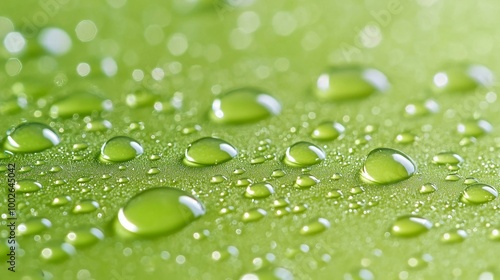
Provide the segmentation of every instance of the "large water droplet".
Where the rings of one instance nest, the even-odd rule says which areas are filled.
[[[131,160],[135,158],[143,153],[143,148],[140,143],[133,139],[129,137],[125,136],[116,136],[107,141],[101,148],[100,159],[103,162],[123,162]]]
[[[237,154],[237,149],[227,142],[221,139],[209,137],[205,137],[197,140],[189,145],[185,152],[185,156],[183,161],[186,165],[193,166],[204,166],[220,164],[228,161],[234,158]]]
[[[17,153],[28,153],[39,152],[48,149],[57,145],[60,143],[59,137],[54,130],[45,124],[33,122],[23,123],[7,133],[7,137],[3,140],[3,146],[6,150]]]
[[[395,221],[391,227],[390,231],[392,235],[400,237],[411,237],[416,236],[428,231],[432,226],[432,222],[422,217],[418,216],[410,215],[400,217]]]
[[[336,122],[323,122],[318,125],[313,131],[311,135],[312,138],[318,140],[324,141],[333,140],[338,138],[343,135],[345,131],[345,127],[341,124]]]
[[[478,183],[467,186],[460,196],[461,201],[467,204],[481,204],[486,203],[493,200],[498,197],[498,191],[493,187],[489,185],[485,184]]]
[[[305,167],[320,163],[325,159],[326,155],[324,151],[320,148],[312,143],[302,141],[298,142],[287,148],[286,153],[284,159],[284,163],[290,166],[295,167]]]
[[[213,101],[210,116],[213,121],[226,124],[235,124],[253,122],[261,120],[273,115],[278,115],[281,111],[281,105],[275,98],[261,90],[250,88],[241,88],[225,93]]]
[[[16,192],[23,193],[35,192],[41,189],[42,187],[42,185],[38,182],[34,180],[28,179],[18,180],[14,187],[16,191]]]
[[[41,233],[52,226],[52,224],[48,219],[44,218],[32,218],[27,221],[22,223],[18,225],[17,229],[20,236],[33,235]]]
[[[316,176],[306,174],[302,174],[297,177],[294,185],[299,188],[309,188],[313,186],[314,186],[320,182],[320,180],[315,177]]]
[[[177,231],[189,224],[197,218],[205,214],[205,209],[201,202],[184,191],[169,187],[155,187],[142,192],[130,199],[124,207],[119,210],[114,226],[117,233],[125,237],[148,237],[167,234]]]
[[[365,68],[353,66],[349,66],[345,67],[335,67],[320,75],[317,81],[315,93],[321,100],[330,101],[339,101],[360,98],[364,98],[369,96],[376,92],[385,92],[389,87],[389,83],[385,75],[377,69],[371,68]]]
[[[490,132],[493,130],[493,127],[488,121],[484,120],[468,120],[458,124],[457,129],[458,133],[464,136],[469,136],[478,137]]]
[[[71,117],[75,114],[78,114],[82,116],[90,115],[91,113],[96,112],[108,111],[112,109],[112,103],[110,100],[95,94],[87,92],[76,92],[55,102],[50,109],[50,115],[54,118],[60,117],[64,118]]]
[[[410,157],[402,152],[394,149],[386,148],[378,148],[371,151],[368,155],[361,171],[361,179],[367,183],[384,184],[388,184],[398,182],[406,179],[412,176],[416,171],[416,165]]]
[[[451,66],[435,74],[433,78],[433,88],[435,92],[440,93],[444,92],[449,93],[460,93],[469,92],[475,89],[479,86],[491,86],[493,82],[493,73],[487,67],[480,65],[454,65],[456,66]]]
[[[244,194],[246,198],[264,198],[268,197],[273,194],[274,194],[274,189],[272,185],[268,183],[256,183],[247,187],[247,188]]]

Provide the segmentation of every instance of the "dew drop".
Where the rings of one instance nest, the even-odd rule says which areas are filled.
[[[395,143],[402,144],[410,144],[414,142],[416,138],[417,137],[413,134],[409,132],[402,132],[395,137]]]
[[[493,229],[492,229],[488,237],[490,240],[495,241],[500,241],[500,228],[495,228]]]
[[[94,120],[96,121],[91,121],[87,123],[86,122],[85,130],[90,132],[94,132],[110,130],[112,127],[112,125],[110,121],[106,120]]]
[[[102,231],[96,228],[92,227],[93,228],[89,228],[74,230],[70,231],[65,237],[65,241],[70,244],[76,247],[85,247],[96,243],[99,241],[104,239],[104,235]]]
[[[72,200],[70,196],[58,196],[53,199],[51,203],[52,206],[62,206],[68,204]]]
[[[399,237],[413,237],[421,234],[428,231],[432,226],[432,222],[422,217],[418,216],[410,215],[402,216],[397,219],[391,227],[390,231],[392,235]]]
[[[337,122],[323,122],[318,125],[313,131],[311,135],[312,138],[318,140],[323,141],[334,140],[344,135],[345,131],[345,127],[341,124]]]
[[[23,193],[29,193],[39,191],[41,188],[42,190],[42,185],[38,182],[34,180],[28,179],[18,180],[14,187],[16,191],[16,192]]]
[[[225,176],[221,175],[215,175],[210,178],[210,183],[215,184],[219,184],[227,180],[227,178]]]
[[[435,184],[431,183],[425,183],[420,187],[419,192],[421,194],[427,194],[435,192],[437,190],[437,186]]]
[[[437,154],[432,158],[432,162],[439,165],[446,165],[444,164],[456,165],[461,163],[465,160],[459,155],[453,152],[442,152]]]
[[[90,199],[86,199],[82,200],[77,203],[76,204],[73,209],[72,212],[76,214],[83,214],[92,212],[98,209],[99,208],[99,204],[97,201]]]
[[[481,204],[489,202],[497,198],[498,196],[498,191],[492,186],[485,184],[478,183],[467,186],[460,196],[460,201],[467,204],[471,205],[476,204]]]
[[[99,159],[103,162],[108,163],[120,162],[124,162],[129,161],[139,156],[144,152],[143,148],[140,143],[133,139],[129,137],[125,136],[117,136],[110,139],[102,145]]]
[[[114,228],[117,233],[124,237],[148,237],[169,234],[179,230],[191,223],[197,218],[205,214],[205,209],[201,202],[186,192],[181,190],[169,187],[155,187],[141,192],[130,199],[124,207],[119,210],[114,224]]]
[[[313,186],[314,186],[320,182],[321,181],[312,175],[304,174],[297,177],[294,185],[299,188],[309,188]]]
[[[284,171],[280,169],[275,169],[277,170],[273,170],[271,174],[271,177],[275,178],[279,178],[284,176],[286,175],[285,171]]]
[[[317,81],[315,93],[318,98],[325,101],[340,101],[361,98],[365,98],[377,92],[385,92],[389,87],[389,83],[387,78],[383,73],[376,69],[372,68],[367,68],[352,66],[345,67],[334,67],[320,75]]]
[[[327,191],[326,198],[332,198],[334,199],[341,198],[343,195],[342,191],[338,189],[334,189],[332,190],[328,192]]]
[[[448,232],[447,232],[442,235],[440,239],[441,243],[451,244],[452,243],[459,243],[465,240],[468,236],[466,231],[461,229],[460,229],[452,231]]]
[[[262,182],[263,183],[256,183],[251,185],[247,187],[245,191],[244,196],[248,198],[265,198],[270,196],[270,195],[274,194],[274,189],[272,185],[271,184]]]
[[[296,214],[298,214],[306,211],[309,207],[307,204],[299,204],[292,207],[292,212]]]
[[[156,167],[152,167],[154,168],[150,168],[147,172],[148,175],[155,175],[160,173],[160,169]]]
[[[493,126],[488,122],[485,120],[469,120],[458,124],[457,129],[458,133],[464,136],[474,137],[478,137],[491,132],[493,130]]]
[[[301,227],[300,232],[301,235],[312,235],[317,234],[324,231],[330,227],[330,223],[327,219],[321,218],[319,218]]]
[[[302,141],[294,144],[287,148],[284,159],[284,163],[290,166],[295,167],[305,167],[317,164],[323,161],[326,157],[325,152],[321,148],[311,143]]]
[[[407,104],[405,108],[405,115],[408,117],[419,117],[431,114],[437,113],[439,110],[439,106],[437,102],[431,99],[427,99],[429,100]]]
[[[247,178],[241,178],[236,181],[235,185],[239,187],[246,187],[253,183],[253,181],[251,179]]]
[[[281,208],[289,206],[290,203],[288,199],[281,197],[283,198],[278,198],[273,201],[271,206],[275,208]]]
[[[18,231],[19,236],[25,236],[39,234],[41,233],[52,226],[52,224],[48,219],[44,218],[33,218],[29,220],[18,225],[17,229]]]
[[[234,158],[237,154],[237,149],[227,142],[221,139],[209,137],[205,137],[197,140],[189,145],[185,152],[185,156],[183,161],[185,165],[192,166],[207,166],[220,164],[228,161]]]
[[[54,147],[60,143],[60,139],[56,132],[46,125],[41,123],[31,122],[23,123],[8,132],[3,144],[4,149],[16,153],[30,153],[39,152]]]
[[[269,117],[274,115],[278,115],[281,111],[281,104],[272,96],[260,90],[252,88],[240,88],[225,93],[213,101],[210,113],[210,118],[215,122],[225,124],[237,124],[255,122]]]
[[[264,210],[260,208],[254,208],[244,212],[242,216],[242,221],[245,222],[253,222],[257,221],[261,219],[267,215],[267,212]]]
[[[464,184],[467,185],[469,185],[474,184],[479,182],[476,178],[472,177],[468,177],[464,180]]]
[[[67,259],[71,256],[75,254],[76,252],[75,248],[71,245],[67,243],[61,243],[63,244],[51,245],[47,246],[42,249],[40,254],[40,258],[45,261],[54,263],[63,261]]]
[[[151,92],[145,89],[139,89],[134,92],[127,95],[126,98],[126,103],[129,107],[134,108],[144,107],[149,106],[153,107],[154,103],[158,101],[158,95],[154,94]]]
[[[389,184],[398,182],[410,178],[416,171],[416,165],[410,157],[402,152],[394,149],[386,148],[378,148],[371,151],[368,155],[361,171],[361,178],[364,182],[378,184]]]
[[[461,93],[470,92],[480,86],[491,86],[493,82],[493,73],[487,67],[480,65],[453,65],[435,74],[433,78],[433,88],[436,93]]]
[[[87,116],[94,112],[110,111],[112,108],[112,103],[110,100],[95,94],[87,92],[76,92],[55,102],[50,109],[50,113],[51,117],[56,118],[60,117],[65,118],[71,117],[75,114],[82,116]]]

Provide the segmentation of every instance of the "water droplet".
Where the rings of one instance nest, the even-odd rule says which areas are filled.
[[[64,244],[51,245],[47,246],[41,250],[40,257],[43,260],[49,262],[60,262],[67,259],[68,258],[76,253],[76,252],[75,248],[71,245],[67,243],[62,243]]]
[[[248,273],[241,276],[239,280],[293,280],[294,278],[292,273],[288,270],[284,268],[278,267],[276,267],[266,266],[254,272]]]
[[[491,86],[493,82],[493,74],[487,67],[480,65],[456,65],[445,68],[446,69],[435,74],[433,78],[433,88],[436,93],[463,93],[472,91],[480,86]]]
[[[108,163],[129,161],[139,156],[144,152],[142,147],[140,143],[133,139],[129,137],[125,136],[117,136],[110,139],[101,147],[101,151],[99,159],[103,162]]]
[[[254,199],[257,198],[264,198],[268,197],[273,194],[274,194],[274,189],[272,185],[271,184],[262,182],[263,183],[256,183],[251,185],[247,187],[245,193],[244,192],[245,197]]]
[[[301,213],[305,211],[309,208],[307,204],[299,204],[292,207],[292,212],[296,214]]]
[[[19,224],[17,228],[19,236],[23,236],[39,234],[41,233],[52,226],[52,224],[48,219],[44,218],[33,218],[23,223]]]
[[[215,175],[211,177],[210,182],[210,183],[214,184],[218,184],[223,182],[227,180],[227,178],[225,176],[221,175]]]
[[[500,241],[500,229],[498,228],[494,228],[496,229],[492,229],[488,237],[489,237],[490,240],[495,241]]]
[[[85,247],[96,243],[100,240],[104,240],[104,235],[102,231],[96,228],[92,227],[93,228],[89,228],[74,230],[69,232],[65,237],[65,241],[70,244],[76,247]]]
[[[465,240],[468,236],[466,231],[461,229],[457,229],[459,230],[456,230],[444,233],[441,237],[440,241],[443,243],[451,244],[452,243],[459,243]]]
[[[371,151],[368,155],[361,171],[361,179],[367,183],[386,184],[394,183],[410,178],[416,171],[416,165],[410,157],[402,152],[394,149],[386,148],[378,148]]]
[[[99,204],[97,201],[90,199],[86,199],[79,201],[74,207],[72,211],[73,213],[78,214],[83,214],[92,212],[99,208]]]
[[[26,193],[35,192],[41,189],[42,187],[42,185],[38,182],[34,180],[26,179],[17,181],[14,187],[16,191],[17,192],[22,193]]]
[[[236,168],[233,172],[233,174],[238,175],[244,174],[246,171],[244,168]]]
[[[278,198],[273,201],[271,206],[275,208],[281,208],[289,206],[290,203],[288,199],[286,198]]]
[[[33,168],[30,166],[23,166],[19,169],[19,173],[26,173],[32,170]]]
[[[3,95],[1,98],[0,96],[0,115],[11,115],[17,113],[23,109],[27,106],[27,102],[26,98],[22,97],[10,97],[12,98],[3,99]]]
[[[111,129],[112,127],[112,125],[110,121],[106,120],[96,120],[86,123],[85,130],[91,132],[105,131]]]
[[[423,194],[427,194],[435,192],[437,190],[437,186],[435,184],[431,183],[426,183],[422,185],[419,190],[419,193]]]
[[[60,166],[54,166],[50,168],[49,172],[53,173],[57,173],[61,171],[62,171],[63,168]]]
[[[110,100],[95,94],[87,92],[77,92],[65,97],[60,99],[53,104],[50,109],[50,114],[54,119],[59,117],[66,118],[71,117],[75,114],[79,114],[81,116],[85,116],[89,115],[94,112],[108,111],[112,109],[112,103]]]
[[[144,191],[131,198],[124,207],[119,210],[114,226],[115,231],[124,237],[148,237],[172,233],[181,229],[189,224],[199,217],[205,214],[205,209],[201,202],[186,192],[181,190],[169,187],[155,187]]]
[[[342,178],[342,174],[338,173],[333,173],[331,177],[331,179],[336,181],[341,179]]]
[[[257,221],[261,219],[268,214],[267,213],[265,210],[264,210],[260,208],[254,208],[244,212],[242,216],[242,221],[245,222],[253,222]]]
[[[335,67],[320,75],[317,81],[315,93],[321,100],[328,101],[340,101],[359,98],[365,98],[377,92],[385,92],[389,87],[389,83],[385,75],[377,69],[371,68],[365,68],[353,66],[348,66],[346,67]]]
[[[75,151],[80,151],[84,150],[88,148],[88,144],[84,143],[75,143],[77,144],[73,144],[72,149]]]
[[[280,169],[275,169],[277,170],[273,170],[271,174],[271,177],[275,178],[279,178],[284,176],[286,175],[285,171],[284,171]]]
[[[9,151],[16,153],[28,153],[39,152],[53,147],[59,144],[60,142],[59,136],[48,126],[42,123],[30,122],[28,123],[23,123],[19,125],[12,130],[8,132],[3,144],[4,148]]]
[[[468,177],[464,180],[464,184],[467,185],[469,185],[474,184],[479,182],[476,178],[472,177]]]
[[[337,122],[323,122],[318,125],[313,131],[311,135],[312,138],[318,140],[324,141],[333,140],[337,139],[345,133],[345,127],[341,124]]]
[[[295,181],[295,186],[301,188],[309,188],[313,186],[314,186],[320,182],[320,180],[315,177],[311,175],[305,174],[298,176]]]
[[[160,169],[156,167],[152,167],[154,168],[150,168],[147,172],[148,175],[155,175],[159,173],[160,173]]]
[[[418,216],[410,215],[400,217],[395,221],[391,227],[390,231],[392,235],[399,237],[413,237],[421,234],[428,231],[432,226],[432,222],[422,217]]]
[[[354,195],[356,195],[361,194],[365,192],[364,188],[361,186],[355,186],[357,187],[352,187],[349,192]]]
[[[62,206],[68,204],[72,200],[70,196],[58,196],[53,199],[51,203],[52,206]]]
[[[478,183],[467,186],[460,196],[460,201],[461,201],[467,204],[481,204],[489,202],[493,200],[498,197],[498,191],[493,187],[489,185],[485,184]]]
[[[422,102],[417,102],[408,104],[405,108],[405,115],[408,117],[418,117],[436,113],[439,111],[439,106],[437,102],[431,99],[429,99]]]
[[[290,166],[295,167],[305,167],[320,163],[326,158],[326,154],[322,149],[311,143],[302,141],[298,142],[287,148],[284,160],[284,163]]]
[[[250,88],[242,88],[230,91],[223,94],[218,98],[213,101],[210,113],[211,119],[215,122],[226,124],[236,124],[253,122],[261,120],[274,115],[278,115],[281,111],[281,105],[275,98],[261,90]]]
[[[265,162],[266,160],[267,159],[263,156],[259,156],[261,157],[252,158],[250,161],[250,163],[254,165],[257,164],[261,164]]]
[[[431,255],[429,254],[424,254],[421,256],[416,256],[409,258],[407,262],[409,267],[416,269],[423,268],[427,266],[433,259]]]
[[[463,158],[459,155],[453,152],[443,152],[439,153],[433,157],[432,162],[436,164],[443,165],[447,164],[456,165],[463,162]]]
[[[327,219],[321,218],[319,218],[303,226],[300,230],[300,234],[303,235],[312,235],[317,234],[324,231],[330,227],[330,223]]]
[[[237,149],[227,142],[221,139],[209,137],[205,137],[197,140],[189,145],[185,152],[185,156],[183,161],[186,165],[191,166],[202,166],[215,165],[223,163],[228,161],[234,158],[237,154]]]
[[[248,178],[241,178],[236,181],[235,185],[239,187],[244,187],[248,186],[254,182],[250,179]]]
[[[282,217],[290,213],[291,209],[288,207],[282,207],[284,208],[280,208],[274,209],[274,213],[275,217]]]
[[[414,142],[416,138],[417,137],[413,134],[409,132],[402,132],[395,137],[395,143],[402,144],[410,144]]]
[[[455,173],[451,173],[447,175],[446,174],[445,181],[458,181],[462,179],[462,178],[459,174]]]
[[[334,189],[330,191],[326,194],[327,199],[328,198],[334,198],[334,199],[342,197],[343,195],[342,191],[338,189]]]
[[[157,95],[145,89],[139,89],[134,92],[127,95],[126,98],[126,103],[129,107],[134,108],[145,107],[150,105],[152,109],[153,104],[159,99]]]
[[[464,136],[468,136],[477,137],[481,136],[487,133],[489,133],[493,130],[493,126],[488,122],[485,120],[469,120],[458,124],[457,129],[458,133]]]

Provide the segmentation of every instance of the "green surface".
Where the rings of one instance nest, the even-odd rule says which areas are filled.
[[[91,1],[54,0],[26,2],[7,0],[0,3],[0,130],[3,146],[14,153],[0,151],[0,172],[11,174],[9,163],[16,163],[16,180],[41,184],[31,192],[17,193],[17,273],[7,271],[9,247],[0,241],[0,279],[275,279],[494,279],[500,277],[497,255],[500,250],[498,183],[500,132],[497,75],[500,71],[498,20],[500,5],[496,0],[473,1],[429,0],[405,1],[257,1],[181,0],[144,2],[119,0]],[[171,230],[155,226],[158,213],[133,218],[136,223],[152,230],[154,237],[126,236],[115,226],[116,217],[142,194],[156,187],[179,189],[203,203],[206,213]],[[391,184],[364,184],[359,175],[370,151],[379,148],[397,149],[412,159],[418,168],[412,176]],[[275,99],[279,106],[265,106],[270,100],[249,99],[249,105],[260,109],[257,114],[237,102],[230,103],[231,123],[213,121],[213,103],[233,89],[257,88]],[[115,136],[126,136],[141,144],[142,154],[133,146],[120,144],[108,154],[118,163],[100,162],[101,147]],[[8,175],[0,177],[1,240],[8,240]],[[165,210],[159,195],[139,213]],[[338,83],[319,95],[325,74]],[[17,132],[24,150],[4,145]],[[32,130],[13,130],[24,122],[41,123]],[[207,136],[217,140],[197,151],[193,149]],[[195,166],[186,165],[185,156],[195,151]],[[292,166],[283,163],[293,146],[292,158]],[[317,127],[325,130],[323,138],[314,136]]]

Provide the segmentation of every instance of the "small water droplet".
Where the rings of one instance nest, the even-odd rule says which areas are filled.
[[[327,219],[323,218],[319,218],[301,227],[300,232],[301,235],[312,235],[317,234],[324,231],[330,227],[330,223]]]
[[[154,168],[150,168],[147,172],[148,175],[155,175],[159,173],[160,173],[160,169],[156,167],[152,167]]]
[[[93,132],[104,131],[108,130],[112,128],[112,125],[110,121],[106,120],[95,120],[87,123],[86,122],[85,129],[86,131]]]
[[[445,176],[445,181],[452,181],[452,182],[461,180],[462,178],[463,177],[456,173],[450,173]]]
[[[428,231],[432,226],[432,222],[422,217],[419,216],[409,215],[398,217],[391,227],[390,231],[392,235],[399,237],[413,237],[421,234]]]
[[[275,208],[281,208],[289,206],[290,202],[289,202],[288,198],[285,198],[281,197],[283,198],[278,198],[273,201],[271,206]]]
[[[273,170],[271,174],[271,177],[275,178],[279,178],[284,176],[286,175],[285,171],[284,171],[280,169],[275,169],[277,170]]]
[[[265,210],[264,210],[260,208],[254,208],[244,212],[242,216],[242,221],[245,222],[253,222],[257,221],[261,219],[268,214],[267,213]]]
[[[431,114],[437,113],[439,110],[439,106],[437,102],[431,99],[427,100],[408,104],[405,108],[405,115],[408,117],[419,117]]]
[[[233,172],[233,174],[238,175],[244,174],[246,171],[244,168],[236,168]]]
[[[304,174],[302,174],[297,177],[294,185],[299,188],[309,188],[313,186],[314,186],[320,182],[321,181],[312,175]]]
[[[237,150],[229,143],[221,139],[209,137],[205,137],[197,140],[189,145],[185,152],[185,156],[183,161],[186,165],[191,166],[204,166],[215,165],[223,163],[228,161],[234,158],[237,154]]]
[[[76,252],[75,248],[71,245],[67,243],[61,243],[63,244],[51,245],[47,246],[42,249],[40,254],[40,258],[45,261],[50,262],[60,262],[67,259],[71,256],[75,254]]]
[[[275,98],[261,90],[250,88],[240,88],[225,93],[213,101],[210,116],[214,122],[226,124],[236,124],[253,122],[261,120],[274,115],[278,115],[281,111],[281,105]]]
[[[215,184],[219,184],[227,180],[227,178],[225,176],[221,175],[215,175],[210,178],[210,183]]]
[[[427,254],[423,254],[422,256],[416,256],[409,258],[407,262],[409,267],[416,269],[423,268],[427,266],[433,259],[431,255]]]
[[[139,156],[144,152],[143,148],[140,143],[133,139],[129,137],[125,136],[117,136],[110,139],[102,145],[99,159],[103,162],[107,163],[122,162],[129,161]]]
[[[306,204],[299,204],[292,207],[292,212],[296,214],[297,214],[301,213],[305,211],[310,207]]]
[[[478,183],[467,186],[460,196],[460,201],[467,204],[481,204],[489,202],[497,198],[498,196],[498,191],[492,186],[485,184]]]
[[[459,230],[455,230],[448,232],[444,233],[441,237],[440,241],[443,243],[449,244],[454,243],[459,243],[465,240],[468,236],[466,231],[461,229],[457,229]]]
[[[60,139],[56,132],[46,125],[41,123],[31,122],[23,123],[8,132],[3,144],[4,149],[16,153],[30,153],[39,152],[54,147],[60,143]]]
[[[398,182],[410,178],[416,171],[416,165],[410,157],[402,152],[394,149],[386,148],[378,148],[371,151],[368,155],[361,171],[361,179],[367,183],[382,184],[389,184]]]
[[[244,187],[248,186],[254,182],[250,179],[248,178],[241,178],[236,181],[235,185],[239,187]]]
[[[383,73],[376,69],[372,68],[366,68],[354,66],[349,66],[345,67],[334,67],[321,74],[317,80],[315,93],[321,100],[328,101],[340,101],[361,98],[365,98],[377,92],[385,92],[389,87],[389,83],[387,78]]]
[[[102,231],[96,228],[92,227],[91,228],[79,229],[70,231],[65,237],[65,241],[70,244],[76,247],[85,247],[96,243],[100,240],[104,240],[104,235]]]
[[[44,218],[32,218],[27,221],[20,224],[19,224],[17,228],[19,237],[20,236],[25,236],[39,234],[41,233],[52,226],[52,224],[48,219]]]
[[[33,168],[30,166],[23,166],[19,169],[19,173],[26,173],[32,170]]]
[[[72,149],[75,151],[79,151],[84,150],[88,148],[88,144],[84,143],[75,143],[74,145],[73,143]]]
[[[439,165],[452,164],[456,165],[461,163],[464,161],[462,157],[456,153],[452,152],[443,152],[439,153],[433,157],[432,162]]]
[[[314,139],[323,141],[334,140],[344,135],[345,131],[345,127],[341,124],[337,122],[323,122],[318,125],[313,131],[311,135],[312,138]]]
[[[331,179],[336,181],[341,179],[342,178],[342,174],[338,173],[333,173],[331,177]]]
[[[268,197],[273,194],[274,194],[274,189],[272,185],[268,183],[263,182],[261,183],[256,183],[251,185],[247,187],[245,193],[244,192],[245,197],[254,199],[257,198],[264,198]]]
[[[34,180],[28,179],[26,179],[17,181],[14,187],[16,191],[16,192],[23,193],[27,193],[39,191],[41,188],[42,190],[42,185],[38,182]]]
[[[427,194],[435,192],[437,190],[437,186],[435,184],[431,183],[426,183],[422,185],[419,190],[419,193],[423,194]]]
[[[99,204],[97,201],[90,199],[86,199],[82,200],[77,203],[76,204],[73,209],[72,212],[76,214],[83,214],[92,212],[98,209],[99,208]]]
[[[186,192],[181,190],[169,187],[155,187],[144,191],[131,198],[124,207],[120,209],[114,224],[114,228],[117,233],[124,237],[148,237],[172,233],[181,229],[192,222],[197,218],[205,214],[205,209],[201,202]]]
[[[469,185],[474,184],[479,182],[476,178],[472,177],[468,177],[464,180],[464,184],[467,185]]]
[[[181,129],[181,133],[184,135],[188,135],[201,131],[201,129],[202,129],[200,125],[195,124],[195,125],[186,126]]]
[[[150,106],[151,106],[151,109],[153,105],[157,100],[158,102],[159,96],[145,89],[139,89],[127,95],[125,100],[127,105],[132,108],[136,108]]]
[[[433,80],[433,88],[436,93],[461,93],[470,92],[480,86],[491,86],[493,82],[493,73],[487,67],[480,65],[474,64],[472,65],[456,65],[450,66],[434,75]]]
[[[50,109],[50,115],[54,118],[62,117],[63,118],[67,118],[71,117],[75,114],[79,114],[81,116],[85,116],[89,115],[94,112],[108,111],[112,109],[112,103],[110,100],[95,94],[87,92],[76,92],[68,96],[60,99],[53,104]]]
[[[343,195],[342,191],[338,189],[334,189],[330,191],[326,194],[327,199],[328,198],[335,198],[333,199],[341,198]]]
[[[70,196],[58,196],[53,199],[51,203],[52,206],[62,206],[68,204],[72,200]]]
[[[364,188],[361,186],[355,186],[357,187],[352,187],[349,192],[354,195],[356,195],[361,194],[365,192]]]
[[[295,167],[305,167],[320,163],[326,158],[325,152],[321,148],[311,143],[302,141],[293,144],[293,145],[287,148],[286,153],[284,159],[284,163],[290,166]]]
[[[395,138],[395,143],[402,144],[410,144],[414,142],[416,138],[417,137],[413,134],[409,132],[401,132],[403,133],[399,133]]]
[[[500,228],[496,228],[492,229],[488,237],[489,237],[490,240],[495,241],[500,241]]]
[[[458,124],[457,129],[458,133],[464,136],[478,137],[491,132],[493,129],[493,127],[488,121],[484,120],[467,120],[469,121],[465,121]]]
[[[260,157],[252,158],[250,161],[250,162],[252,165],[261,164],[265,162],[266,160],[267,159],[263,156],[258,156]]]

